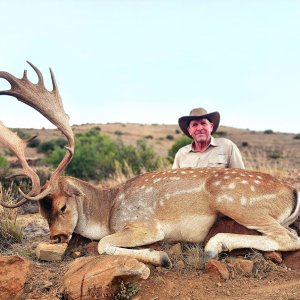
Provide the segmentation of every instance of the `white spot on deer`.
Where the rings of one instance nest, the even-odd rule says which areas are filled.
[[[212,184],[215,186],[219,186],[221,183],[221,181],[217,181]]]
[[[234,189],[236,186],[237,185],[233,182],[231,183],[226,187],[229,189]]]
[[[165,196],[166,199],[170,199],[172,197],[181,196],[179,195],[193,194],[199,192],[201,192],[204,188],[204,184],[202,184],[198,187],[192,188],[191,189],[181,190],[176,191],[172,193],[166,193]]]
[[[176,174],[177,174],[177,171],[174,171],[171,173]]]
[[[192,177],[194,178],[198,176],[194,174]]]
[[[236,177],[235,179],[242,179],[240,177]]]
[[[141,190],[145,189],[145,185],[142,185],[141,187],[136,190]]]
[[[170,177],[171,180],[180,180],[180,177]],[[194,174],[194,176],[195,176],[195,175]]]
[[[251,191],[254,192],[255,192],[255,187],[254,186],[250,186]]]
[[[264,179],[260,176],[257,176],[257,178],[261,180],[262,179]]]
[[[248,199],[246,197],[242,196],[240,200],[242,206],[246,206],[247,204]]]
[[[124,200],[125,198],[125,194],[123,193],[119,195],[118,199],[120,200]]]
[[[240,176],[245,177],[246,175],[242,173],[241,175],[240,173]]]
[[[191,170],[190,169],[189,173],[192,174],[195,172]]]
[[[255,185],[256,184],[260,184],[261,182],[258,180],[254,180]]]
[[[252,178],[254,176],[250,174],[248,176]]]
[[[160,181],[161,179],[162,178],[157,178],[153,180],[153,182],[154,184]]]
[[[217,198],[217,202],[226,202],[224,201],[229,202],[233,202],[234,200],[234,198],[232,196],[224,194],[225,195],[222,195],[218,197]]]
[[[229,179],[231,177],[227,175],[223,177],[225,178],[223,179]]]
[[[160,199],[159,204],[161,206],[165,205],[164,204],[164,200],[162,199]],[[168,200],[170,196],[171,195],[167,194],[165,196]]]
[[[236,171],[232,171],[231,174],[237,174],[237,172]]]
[[[181,174],[186,174],[186,171],[181,171]]]
[[[145,182],[148,182],[148,178],[147,179],[146,177]]]
[[[152,193],[153,192],[153,188],[152,187],[148,187],[145,191],[147,193]]]
[[[268,195],[264,195],[256,197],[251,197],[250,199],[250,203],[249,201],[250,205],[251,205],[257,202],[268,200],[271,200],[276,198],[276,194],[266,194]]]
[[[218,177],[219,175],[220,174],[215,174],[214,177]]]
[[[246,180],[242,180],[241,183],[244,184],[248,184],[248,181]]]

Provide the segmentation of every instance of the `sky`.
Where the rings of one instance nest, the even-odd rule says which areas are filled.
[[[239,128],[262,131],[269,129],[282,132],[300,133],[300,1],[294,0],[181,0],[102,0],[0,0],[0,69],[21,78],[24,68],[28,70],[28,78],[37,83],[37,77],[26,61],[30,61],[40,69],[44,76],[47,88],[51,90],[49,67],[53,70],[66,111],[70,117],[70,124],[119,122],[126,123],[161,124],[176,124],[179,117],[189,115],[190,110],[196,107],[204,107],[208,112],[219,111],[221,115],[221,125]],[[1,96],[0,120],[8,127],[18,128],[53,128],[52,124],[32,108],[9,96]],[[4,80],[0,78],[0,90],[6,90],[11,86]]]

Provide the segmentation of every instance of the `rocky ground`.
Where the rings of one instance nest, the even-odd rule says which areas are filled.
[[[62,261],[50,262],[41,261],[37,259],[34,250],[40,242],[48,239],[47,225],[37,213],[33,215],[23,216],[24,227],[22,244],[14,244],[5,254],[22,256],[32,263],[30,272],[26,273],[22,290],[16,298],[12,297],[12,299],[125,299],[145,300],[166,299],[243,299],[247,300],[254,299],[300,299],[300,253],[291,261],[282,261],[280,253],[272,253],[268,255],[249,249],[245,251],[237,251],[233,253],[223,253],[218,261],[213,261],[204,268],[203,261],[203,251],[200,245],[182,243],[173,245],[163,244],[151,245],[155,249],[162,249],[168,252],[173,264],[171,269],[149,266],[151,273],[147,279],[142,279],[135,275],[139,272],[129,274],[128,269],[122,273],[117,272],[110,276],[109,282],[101,277],[96,280],[97,284],[89,285],[86,296],[75,298],[72,290],[69,294],[70,287],[66,287],[65,275],[68,271],[72,279],[74,274],[70,270],[70,266],[81,257],[96,259],[82,277],[75,276],[73,287],[83,286],[89,276],[88,272],[92,272],[94,277],[109,272],[114,268],[114,264],[120,262],[102,260],[97,267],[95,262],[101,258],[96,251],[96,243],[75,235],[69,245]],[[1,298],[1,292],[3,292],[3,284],[10,282],[3,274],[5,267],[0,260],[2,284],[0,288],[0,299],[10,299],[6,294]],[[103,295],[99,291],[99,285],[101,280],[109,287]],[[12,273],[17,274],[21,273],[21,267],[16,266]],[[14,274],[13,285],[9,287],[10,292],[18,280]],[[129,268],[131,273],[135,267],[131,264]],[[28,216],[29,221],[26,225],[25,220]],[[77,269],[84,269],[84,264]],[[8,266],[14,266],[11,261]],[[97,269],[92,270],[93,266]]]

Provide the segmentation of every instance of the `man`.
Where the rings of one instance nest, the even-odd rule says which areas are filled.
[[[184,134],[193,139],[192,143],[181,148],[176,154],[172,168],[195,167],[207,167],[230,168],[245,168],[240,152],[236,145],[231,141],[225,138],[214,138],[212,135],[218,128],[220,120],[220,116],[219,112],[208,113],[204,108],[196,108],[191,111],[189,116],[182,116],[178,121],[180,127]]]

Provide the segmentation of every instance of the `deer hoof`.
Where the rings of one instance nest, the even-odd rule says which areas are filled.
[[[160,261],[160,266],[166,268],[171,268],[172,266],[172,264],[167,254],[163,253],[161,256]]]

